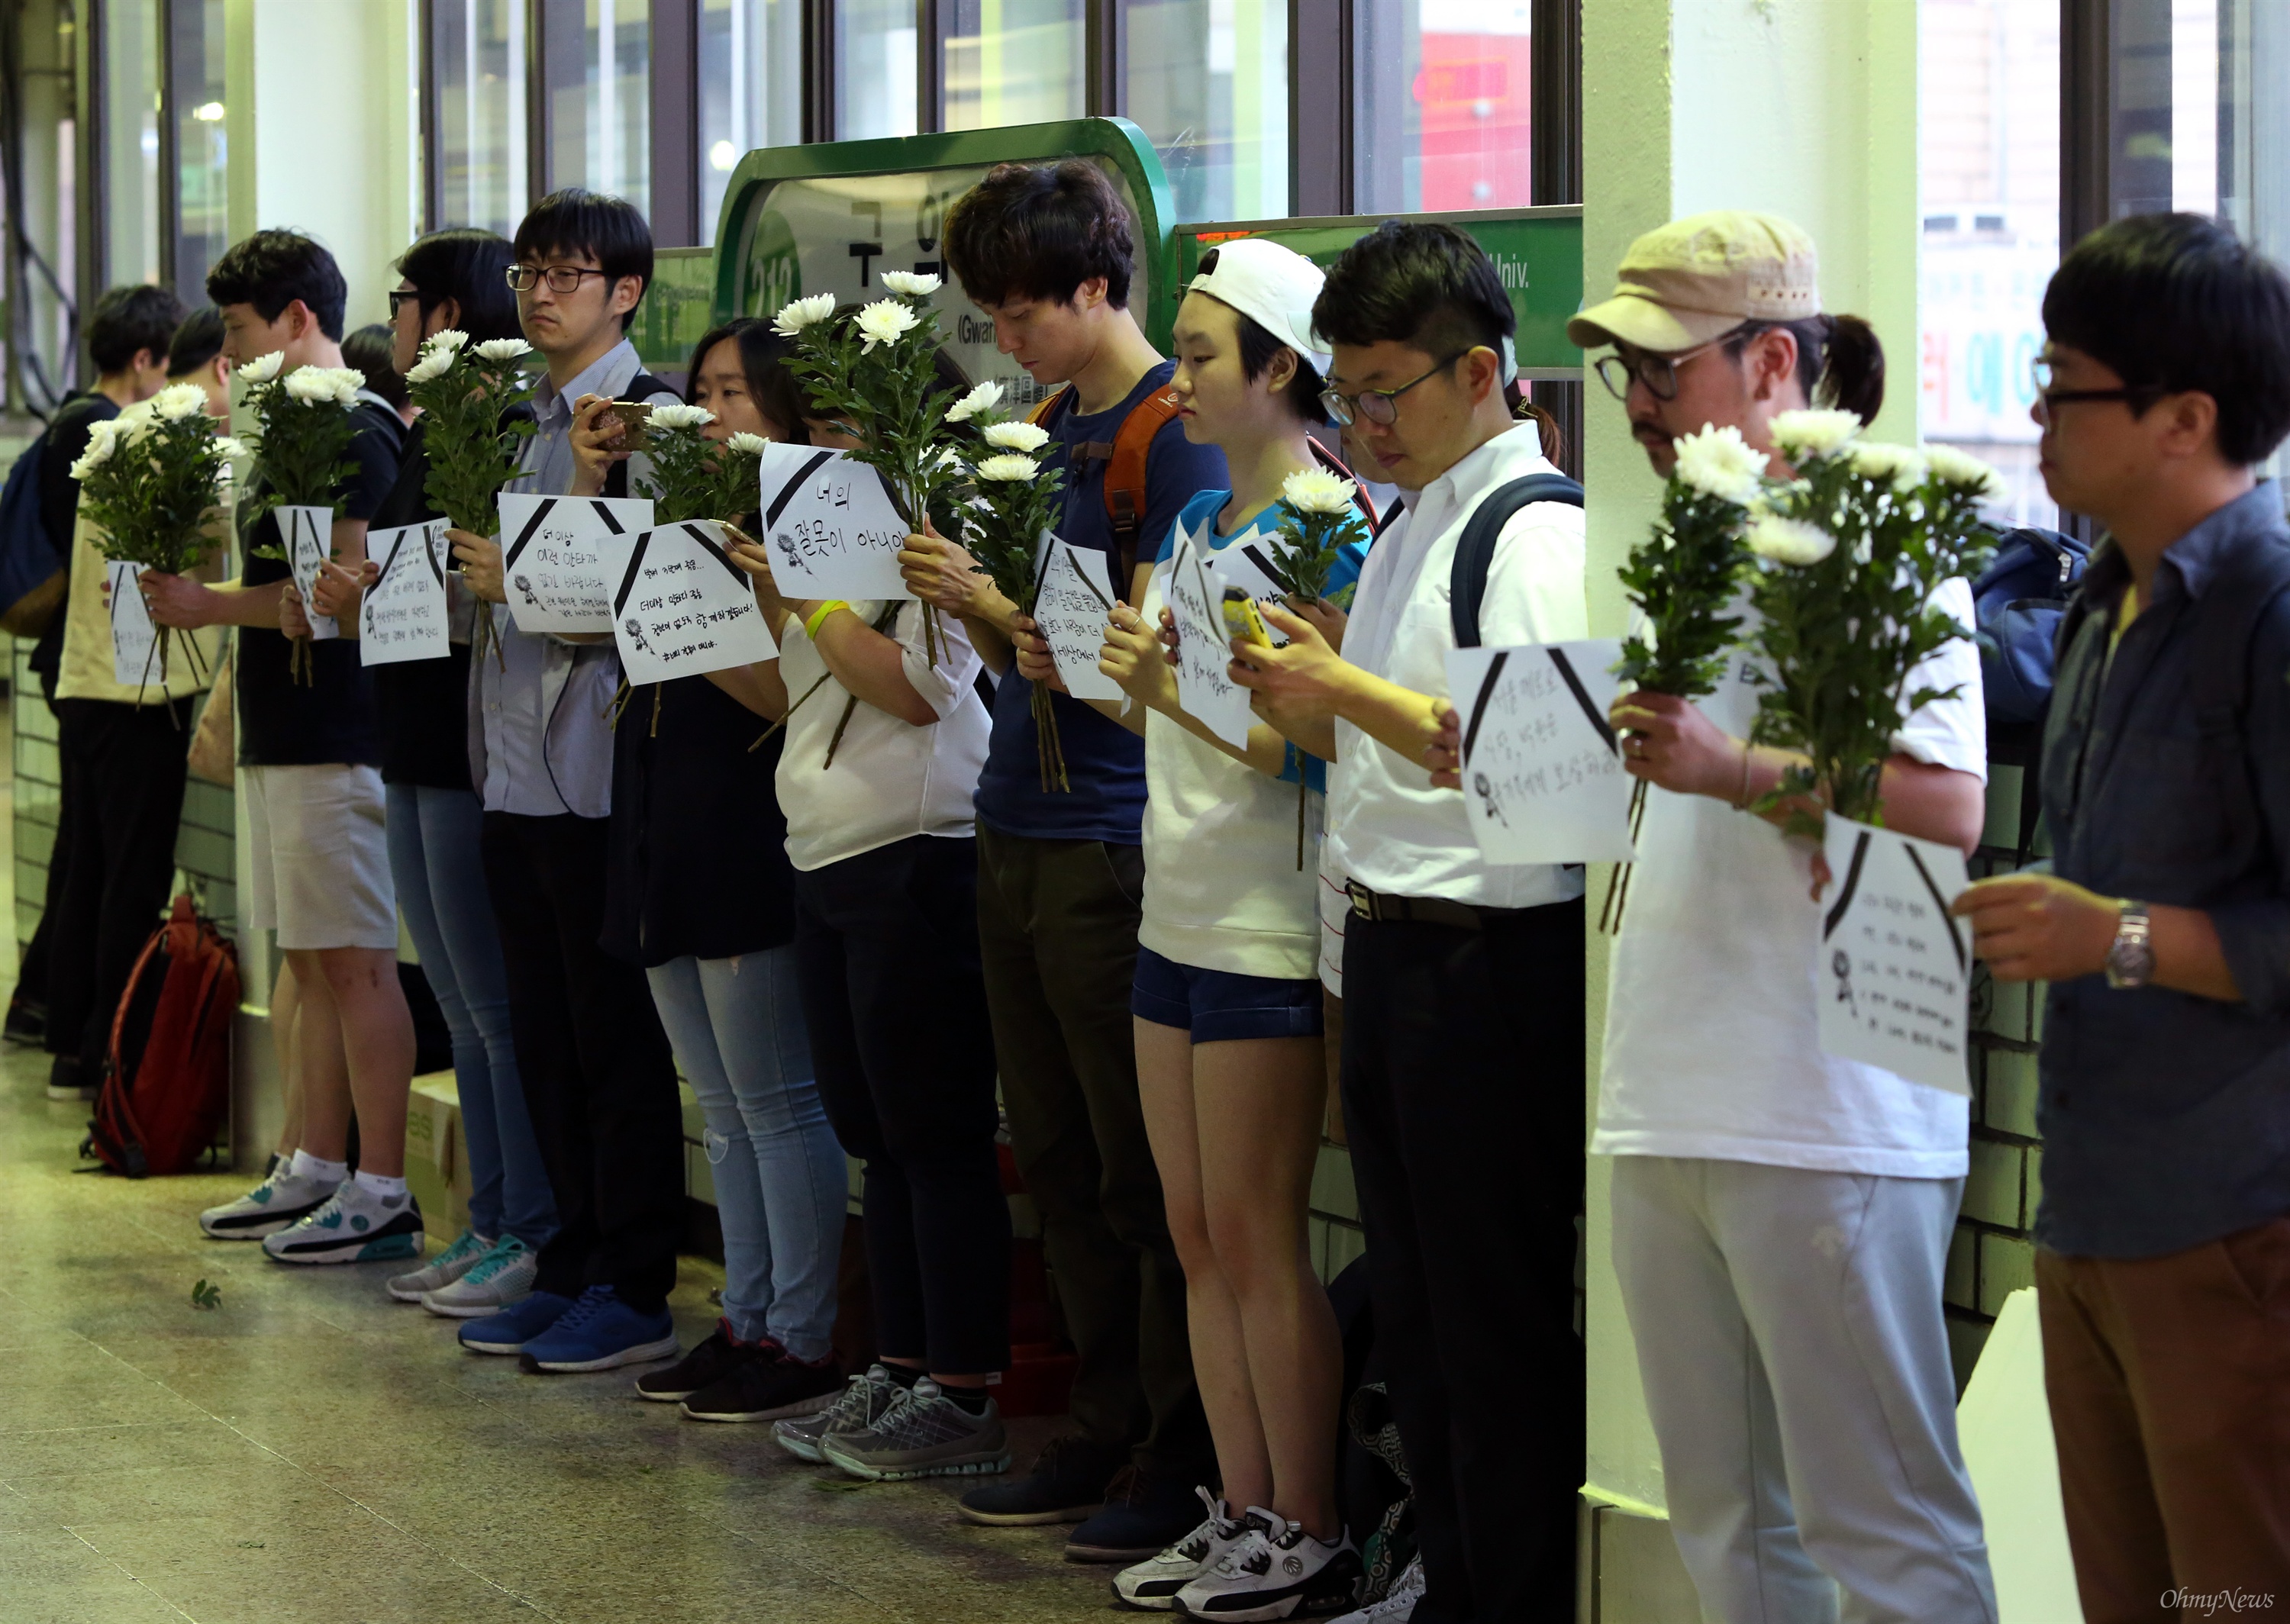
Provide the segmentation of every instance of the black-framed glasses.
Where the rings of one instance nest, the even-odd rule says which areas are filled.
[[[577,291],[585,277],[607,277],[608,273],[602,270],[562,264],[552,265],[543,268],[517,264],[508,267],[505,274],[508,286],[519,292],[530,291],[544,279],[551,292],[568,295]]]
[[[2050,428],[2056,405],[2083,402],[2123,402],[2132,406],[2134,416],[2145,411],[2146,406],[2160,397],[2161,391],[2121,387],[2108,388],[2066,389],[2054,388],[2055,368],[2051,358],[2038,354],[2030,361],[2030,373],[2035,412],[2038,423]]]
[[[1677,367],[1726,343],[1741,331],[1736,329],[1693,348],[1670,356],[1618,346],[1615,353],[1597,359],[1593,368],[1615,400],[1626,402],[1631,383],[1641,382],[1658,401],[1674,401],[1677,393]]]
[[[1470,351],[1467,348],[1448,356],[1416,379],[1392,389],[1363,391],[1355,396],[1331,388],[1323,391],[1319,399],[1329,418],[1339,427],[1351,427],[1358,417],[1376,425],[1388,426],[1395,422],[1397,416],[1397,397],[1449,368]]]
[[[418,290],[392,290],[388,294],[390,322],[394,324],[404,304],[409,301],[418,301],[420,296]]]

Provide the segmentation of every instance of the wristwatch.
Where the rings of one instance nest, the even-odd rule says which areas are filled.
[[[2150,934],[2150,910],[2144,903],[2126,900],[2120,904],[2118,929],[2104,962],[2108,984],[2114,988],[2138,988],[2150,984],[2155,970],[2155,955]]]

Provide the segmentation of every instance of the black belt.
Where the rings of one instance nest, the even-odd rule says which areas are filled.
[[[1480,931],[1489,923],[1499,923],[1532,910],[1479,907],[1442,899],[1405,897],[1376,892],[1353,881],[1347,880],[1345,887],[1354,916],[1375,922],[1400,922],[1436,924],[1475,932]]]

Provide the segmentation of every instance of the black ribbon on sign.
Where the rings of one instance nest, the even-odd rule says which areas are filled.
[[[507,553],[504,562],[504,571],[516,563],[521,554],[557,503],[558,498],[548,498],[540,501]]]
[[[1619,756],[1620,750],[1617,736],[1607,717],[1593,702],[1563,651],[1556,646],[1549,646],[1546,649],[1554,666],[1588,719],[1611,753]]]
[[[767,506],[764,516],[764,527],[767,531],[775,524],[799,490],[817,470],[837,454],[831,451],[821,451],[806,460],[785,484]]]
[[[1966,951],[1957,921],[1950,912],[1949,905],[1921,858],[1913,846],[1904,841],[1902,849],[1938,908],[1940,916],[1948,930],[1960,974],[1966,967]]]
[[[685,522],[677,525],[721,565],[736,584],[746,589],[748,578],[742,570],[728,557],[727,554],[710,539],[698,522]]]
[[[1852,857],[1837,900],[1824,919],[1822,936],[1825,941],[1841,922],[1855,895],[1863,870],[1871,839],[1870,832],[1864,829],[1857,835]]]
[[[441,552],[433,543],[435,540],[442,538],[442,529],[434,537],[428,527],[424,527],[422,532],[423,544],[422,553],[430,568],[438,586],[442,588],[445,584],[444,572],[441,561]]]
[[[633,546],[630,558],[622,580],[613,598],[613,609],[616,618],[623,609],[631,593],[642,562],[649,548],[654,532],[647,531],[638,534]]]
[[[1497,651],[1492,659],[1474,701],[1462,749],[1463,764],[1467,764],[1473,751],[1484,716],[1509,657],[1509,651]]]
[[[625,533],[623,526],[619,523],[608,501],[605,500],[593,500],[591,505],[609,531],[615,535]]]

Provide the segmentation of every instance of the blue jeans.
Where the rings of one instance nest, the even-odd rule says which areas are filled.
[[[726,958],[680,957],[647,972],[655,1004],[682,1071],[693,1086],[702,1112],[725,1256],[725,1318],[742,1340],[773,1338],[799,1360],[823,1359],[830,1350],[848,1185],[845,1158],[825,1112],[813,1075],[792,946]]]
[[[387,786],[386,828],[389,861],[398,905],[451,1034],[460,1115],[472,1175],[471,1228],[490,1239],[508,1232],[538,1252],[558,1228],[553,1196],[522,1089],[512,1037],[501,951],[481,857],[482,804],[472,792],[393,783]]]

